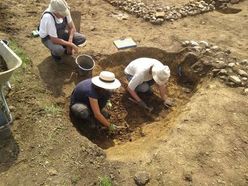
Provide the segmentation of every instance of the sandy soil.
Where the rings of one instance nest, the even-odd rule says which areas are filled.
[[[37,1],[26,0],[22,1],[14,1],[4,0],[0,5],[0,38],[14,39],[26,53],[32,62],[19,70],[11,81],[13,89],[7,97],[11,112],[15,119],[12,128],[12,135],[7,139],[0,142],[0,185],[98,185],[100,177],[107,176],[111,177],[114,185],[135,185],[134,177],[137,172],[144,171],[149,175],[149,185],[248,185],[248,179],[248,113],[248,105],[247,96],[241,95],[241,88],[230,88],[209,76],[200,80],[198,85],[194,91],[185,92],[183,85],[177,83],[176,76],[172,76],[169,86],[169,94],[177,100],[177,106],[172,109],[163,109],[159,103],[159,98],[155,97],[149,101],[156,106],[155,112],[149,114],[137,108],[128,101],[123,87],[116,95],[114,101],[114,108],[109,112],[118,113],[115,118],[113,113],[112,120],[127,128],[116,136],[109,136],[105,133],[90,133],[81,135],[71,123],[68,112],[69,96],[76,83],[86,77],[73,77],[71,82],[67,82],[72,72],[78,72],[74,62],[74,56],[65,58],[62,65],[53,62],[49,52],[41,43],[39,39],[31,37],[31,33],[36,27],[39,21],[40,15],[47,5],[48,1],[41,0]],[[180,60],[181,40],[204,40],[215,44],[223,48],[230,49],[233,56],[239,59],[247,59],[248,31],[248,0],[232,6],[243,10],[236,14],[225,14],[215,11],[194,17],[190,17],[158,26],[153,25],[130,15],[127,20],[118,20],[112,15],[121,12],[102,0],[89,0],[75,1],[68,1],[73,10],[81,11],[81,32],[87,36],[88,42],[86,47],[80,48],[80,52],[93,56],[97,64],[92,75],[98,74],[100,70],[105,69],[114,71],[125,87],[125,80],[122,76],[123,69],[130,60],[142,56],[162,58],[172,51]],[[112,40],[128,36],[132,37],[137,43],[139,48],[118,53]],[[181,0],[174,3],[177,5],[185,2]],[[123,107],[117,107],[121,102]]]

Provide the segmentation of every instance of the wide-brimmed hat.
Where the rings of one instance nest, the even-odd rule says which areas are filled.
[[[64,17],[69,15],[70,14],[69,10],[70,8],[65,0],[51,0],[50,5],[49,3],[49,8],[51,12],[54,12],[60,14],[61,16],[65,16]]]
[[[163,85],[169,80],[170,74],[170,70],[168,66],[164,65],[154,65],[152,68],[152,75],[155,82],[159,85]]]
[[[120,88],[121,84],[119,80],[115,78],[115,74],[111,72],[107,71],[102,71],[99,76],[96,76],[92,78],[92,83],[97,86],[104,89],[110,89],[108,90]]]

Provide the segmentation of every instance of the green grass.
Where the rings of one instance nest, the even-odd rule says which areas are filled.
[[[59,115],[62,111],[63,110],[59,107],[53,104],[51,105],[46,105],[44,109],[46,113],[47,114],[51,114],[53,116]]]
[[[112,186],[112,182],[110,178],[107,176],[102,177],[98,178],[100,179],[99,185],[102,186]]]
[[[31,63],[31,61],[29,57],[27,55],[23,50],[23,49],[19,47],[15,40],[10,40],[9,47],[14,51],[17,56],[21,58],[22,62],[22,68],[25,69],[26,69],[26,66]]]

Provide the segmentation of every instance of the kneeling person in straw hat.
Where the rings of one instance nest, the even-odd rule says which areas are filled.
[[[154,83],[157,84],[159,89],[160,95],[163,100],[166,107],[171,106],[172,106],[172,101],[166,94],[166,83],[168,82],[170,75],[170,70],[168,66],[164,65],[159,61],[155,59],[151,58],[138,58],[129,63],[127,67],[126,67],[124,71],[127,77],[128,82],[129,80],[128,87],[128,91],[132,97],[133,98],[132,100],[138,103],[138,105],[147,109],[151,112],[152,108],[147,106],[147,104],[138,96],[137,92],[141,92],[143,93],[151,91],[150,86],[154,84]]]
[[[71,100],[70,109],[71,112],[75,117],[87,122],[95,122],[95,118],[97,120],[111,131],[115,130],[116,126],[108,121],[107,117],[107,113],[102,110],[106,105],[113,91],[121,86],[120,80],[116,79],[114,73],[107,71],[102,71],[99,76],[96,76],[92,78],[87,79],[79,83],[75,88],[71,96]]]
[[[43,12],[39,27],[39,34],[41,38],[42,42],[51,52],[51,54],[55,61],[59,61],[63,54],[71,54],[78,51],[78,45],[82,45],[86,43],[85,36],[77,32],[74,24],[70,14],[69,7],[65,0],[51,0],[48,8]]]

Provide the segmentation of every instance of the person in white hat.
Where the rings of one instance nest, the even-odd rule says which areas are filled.
[[[43,12],[42,16],[38,30],[39,30],[39,35],[43,44],[51,51],[51,54],[55,61],[59,61],[64,53],[69,55],[73,53],[78,51],[78,45],[82,45],[86,43],[86,37],[81,34],[77,32],[69,11],[70,8],[65,0],[51,0],[48,8]]]
[[[172,106],[172,99],[167,96],[166,91],[166,83],[168,82],[170,75],[170,70],[168,66],[163,64],[159,61],[155,59],[151,58],[147,58],[143,57],[145,58],[139,58],[132,61],[131,61],[125,69],[124,72],[127,76],[127,80],[129,81],[127,89],[130,94],[134,100],[136,102],[142,107],[146,108],[150,108],[152,107],[148,107],[146,103],[141,99],[137,93],[138,92],[143,92],[143,93],[151,91],[150,86],[154,84],[154,83],[157,84],[159,89],[160,95],[166,107],[171,106]]]
[[[112,124],[108,121],[108,114],[103,109],[106,105],[113,91],[121,86],[121,84],[119,80],[115,78],[115,74],[111,72],[107,71],[102,71],[99,76],[95,76],[95,77],[84,80],[77,84],[74,90],[71,95],[70,111],[73,116],[79,119],[83,122],[88,123],[92,125],[96,124],[95,119],[101,123],[102,125],[106,127],[111,131],[115,130],[116,125]]]

